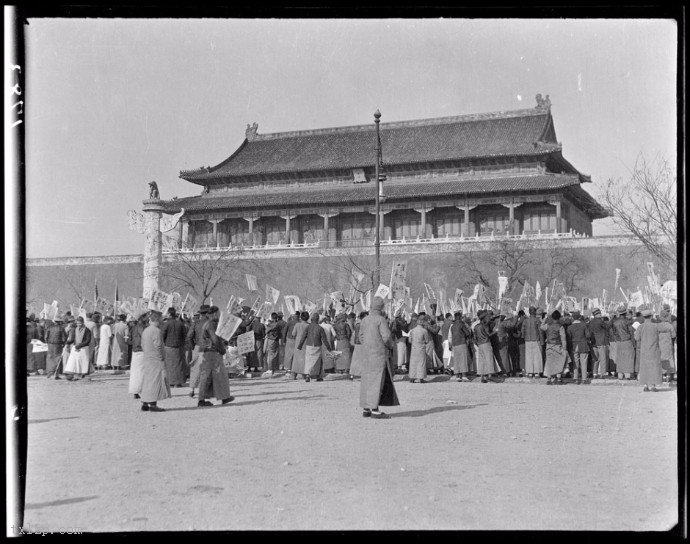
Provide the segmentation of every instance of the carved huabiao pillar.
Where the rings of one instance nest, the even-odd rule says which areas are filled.
[[[149,299],[153,291],[159,289],[159,280],[160,268],[162,261],[162,233],[160,228],[161,220],[164,208],[160,203],[154,203],[150,200],[144,202],[143,212],[144,218],[144,228],[145,240],[143,270],[143,298]]]

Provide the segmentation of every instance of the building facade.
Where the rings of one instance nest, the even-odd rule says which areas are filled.
[[[382,192],[382,242],[453,240],[566,233],[592,236],[592,221],[608,214],[580,185],[592,181],[563,158],[562,145],[557,141],[549,100],[537,95],[537,106],[531,109],[388,123],[381,123],[381,144],[385,175]],[[375,124],[259,135],[257,123],[247,127],[243,144],[229,157],[216,166],[180,172],[180,178],[203,187],[199,196],[162,201],[166,214],[186,210],[179,223],[179,245],[186,248],[265,247],[339,247],[371,245],[374,239],[376,182],[375,176],[376,136]]]

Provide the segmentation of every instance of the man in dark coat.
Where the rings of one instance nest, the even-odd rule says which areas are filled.
[[[572,322],[566,331],[567,336],[572,344],[572,351],[574,371],[574,378],[577,384],[585,383],[587,379],[587,368],[589,352],[589,345],[591,334],[588,325],[582,321],[580,311],[575,311],[571,313]]]
[[[594,347],[593,351],[594,357],[592,364],[593,379],[599,379],[606,375],[608,371],[609,353],[609,333],[610,323],[602,318],[600,308],[595,308],[592,312],[593,316],[588,325],[593,338]]]
[[[183,387],[186,380],[186,366],[184,350],[185,346],[185,328],[184,324],[177,316],[174,308],[169,308],[168,312],[168,316],[163,323],[161,328],[161,332],[163,336],[165,356],[165,366],[168,382],[171,387]]]

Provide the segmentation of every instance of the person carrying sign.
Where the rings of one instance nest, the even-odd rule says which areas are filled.
[[[230,394],[227,370],[223,363],[222,358],[226,350],[223,339],[216,335],[219,308],[215,306],[210,306],[207,311],[206,318],[201,328],[201,338],[199,354],[200,362],[199,393],[198,407],[213,406],[206,399],[213,396],[225,405],[235,399]]]

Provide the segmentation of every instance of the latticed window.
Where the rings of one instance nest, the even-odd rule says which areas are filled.
[[[439,208],[432,211],[427,217],[432,216],[431,224],[433,225],[433,235],[438,237],[453,236],[460,236],[461,232],[462,216],[462,212],[456,208]]]
[[[418,235],[421,235],[421,214],[413,210],[402,210],[400,211],[392,212],[389,223],[392,228],[392,232],[394,239],[406,239],[417,238]]]
[[[488,235],[492,232],[497,233],[503,233],[508,229],[509,223],[509,216],[508,211],[506,208],[505,211],[495,210],[497,211],[486,211],[480,214],[479,219],[479,231],[480,235]]]
[[[354,214],[341,214],[339,217],[339,223],[340,239],[344,245],[359,243],[359,240],[374,238],[375,222],[375,218],[372,214],[366,213],[356,213]]]
[[[555,207],[546,205],[548,206],[533,207],[527,208],[523,210],[523,231],[527,232],[548,231],[554,231],[556,228],[556,212]]]

